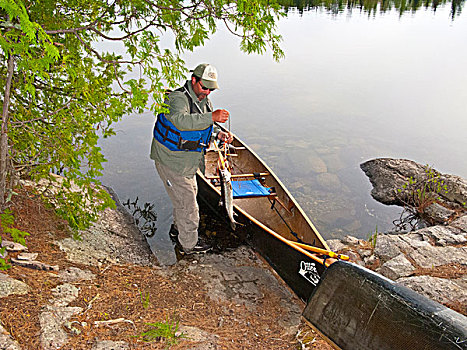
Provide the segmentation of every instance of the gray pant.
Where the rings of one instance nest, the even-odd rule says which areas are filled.
[[[189,177],[181,176],[155,160],[155,165],[158,173],[172,202],[174,221],[179,233],[178,239],[180,243],[185,250],[191,250],[196,244],[198,240],[199,212],[199,208],[196,200],[197,188],[196,176]]]

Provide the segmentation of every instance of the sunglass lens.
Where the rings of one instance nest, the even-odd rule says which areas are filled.
[[[211,91],[211,92],[215,90],[214,88],[208,88],[202,85],[201,81],[200,84],[200,85],[203,90],[207,90]]]

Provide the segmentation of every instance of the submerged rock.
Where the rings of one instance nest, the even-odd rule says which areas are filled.
[[[318,175],[317,176],[317,181],[320,186],[328,190],[335,191],[339,190],[341,186],[341,183],[338,176],[334,174],[328,173],[322,173]]]
[[[307,151],[306,153],[292,152],[286,154],[286,158],[284,164],[291,169],[300,177],[308,176],[311,172],[319,174],[329,172],[326,164],[315,152],[311,151]]]

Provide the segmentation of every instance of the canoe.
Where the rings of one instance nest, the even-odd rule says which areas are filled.
[[[323,336],[334,348],[383,350],[402,349],[466,349],[467,339],[467,318],[380,275],[350,262],[343,261],[349,258],[332,252],[320,234],[294,198],[274,173],[251,148],[234,135],[232,155],[229,160],[232,164],[232,186],[234,190],[234,210],[237,215],[236,219],[248,233],[248,241],[268,262],[281,277],[306,304],[302,315],[309,325]],[[198,198],[216,212],[220,211],[219,202],[221,195],[220,180],[217,173],[218,152],[208,151],[205,156],[205,172],[197,172]]]
[[[242,226],[248,230],[249,241],[278,273],[281,277],[302,300],[306,301],[318,283],[327,266],[335,261],[329,248],[325,241],[294,198],[274,173],[251,148],[235,136],[232,146],[230,161],[232,166],[232,184],[234,188],[234,210],[237,215],[236,219]],[[207,151],[205,155],[205,169],[204,174],[199,170],[197,176],[199,192],[198,198],[212,208],[219,211],[219,202],[221,194],[220,180],[217,171],[218,153],[214,151]],[[245,193],[236,193],[239,189]],[[259,192],[255,192],[259,186]]]

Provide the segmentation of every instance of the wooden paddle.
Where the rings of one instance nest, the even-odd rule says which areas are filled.
[[[304,243],[294,242],[296,241],[287,240],[288,242],[293,244],[294,245],[309,251],[325,255],[327,255],[332,258],[344,260],[349,260],[349,256],[341,254],[336,253],[332,251],[316,247]]]

